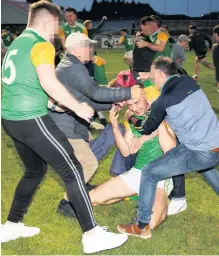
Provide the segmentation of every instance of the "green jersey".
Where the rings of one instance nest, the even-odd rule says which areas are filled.
[[[14,39],[12,34],[9,32],[10,33],[6,33],[2,35],[3,42],[5,47],[9,47]]]
[[[96,56],[96,61],[94,63],[94,73],[95,79],[98,85],[108,85],[107,77],[106,76],[104,64],[102,59],[98,56]]]
[[[3,84],[2,91],[2,118],[9,120],[26,120],[31,119],[48,114],[47,105],[48,101],[48,97],[42,88],[40,84],[32,58],[32,48],[40,43],[41,46],[45,44],[51,44],[49,43],[34,31],[27,28],[19,37],[15,39],[9,48],[4,59],[2,67],[2,80]],[[33,56],[38,59],[40,55],[36,54]]]
[[[142,170],[144,166],[148,164],[162,155],[163,155],[163,153],[160,146],[158,136],[156,137],[143,143],[143,144],[137,153],[136,161],[134,167],[137,169]],[[133,124],[129,123],[129,125],[133,134],[135,138],[138,138],[142,136],[135,128]],[[135,115],[134,114],[135,118],[139,119],[143,121],[147,119],[149,114],[149,112],[143,117],[139,117]]]
[[[76,25],[74,26],[67,25],[69,24],[67,22],[62,28],[62,29],[64,33],[65,37],[68,37],[70,34],[78,32],[83,33],[87,35],[88,35],[87,30],[84,26],[83,24],[76,22]],[[61,37],[63,37],[62,33],[60,30],[61,34]]]
[[[132,39],[132,37],[126,34],[127,35],[122,36],[120,39],[120,43],[122,43],[124,45],[125,49],[126,52],[131,51],[133,51],[134,47]]]
[[[171,57],[171,53],[170,44],[168,38],[168,37],[165,32],[161,31],[159,31],[149,36],[150,41],[154,44],[159,43],[159,41],[163,41],[167,43],[166,44],[164,50],[161,52],[156,52],[155,57],[155,58],[159,56],[164,56]]]

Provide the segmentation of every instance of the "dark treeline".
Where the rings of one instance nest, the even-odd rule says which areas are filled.
[[[116,1],[114,0],[110,1],[104,0],[103,1],[98,3],[96,0],[94,0],[90,11],[89,12],[85,9],[81,12],[78,13],[81,19],[86,19],[90,16],[90,19],[98,19],[102,17],[104,15],[111,19],[126,19],[132,17],[136,17],[136,18],[148,15],[157,14],[157,13],[149,4],[137,3],[133,1],[130,3],[125,2],[124,0],[120,0]]]
[[[162,19],[169,20],[186,20],[190,19],[195,20],[219,20],[219,12],[212,12],[209,14],[202,15],[202,17],[189,17],[185,15],[167,15],[161,14],[157,12],[147,3],[140,3],[133,0],[130,4],[124,0],[104,0],[98,3],[97,0],[93,0],[93,3],[90,11],[87,11],[85,7],[83,11],[78,12],[78,17],[83,20],[89,19],[96,20],[100,19],[102,16],[106,16],[110,19],[138,19],[144,16],[155,14],[159,15]],[[29,3],[37,2],[39,0],[27,0],[28,4]],[[70,6],[74,8],[74,5]],[[64,7],[61,8],[64,9]]]

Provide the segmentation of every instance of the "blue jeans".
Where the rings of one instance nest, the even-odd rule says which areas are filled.
[[[158,182],[165,179],[169,177],[175,176],[186,173],[202,170],[201,174],[214,188],[217,194],[219,195],[219,171],[218,171],[212,167],[217,165],[219,161],[219,152],[203,151],[196,151],[186,148],[184,144],[180,144],[174,148],[161,157],[155,160],[143,168],[142,173],[140,188],[140,196],[138,204],[138,212],[137,214],[138,220],[144,223],[149,223],[151,218],[152,211],[152,207],[154,203],[156,188]]]

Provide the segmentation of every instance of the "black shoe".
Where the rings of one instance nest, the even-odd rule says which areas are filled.
[[[59,204],[58,209],[57,207],[57,212],[67,217],[72,218],[77,218],[77,216],[73,207],[72,208],[72,204],[68,201],[64,199],[62,199]]]
[[[98,185],[94,185],[87,183],[86,186],[87,190],[90,191],[96,188],[97,186]]]
[[[107,122],[105,118],[101,118],[100,121],[100,123],[106,127],[108,123]]]

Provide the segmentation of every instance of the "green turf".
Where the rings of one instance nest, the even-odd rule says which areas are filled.
[[[130,237],[128,242],[120,248],[98,254],[114,254],[131,255],[160,254],[165,255],[169,254],[176,255],[182,254],[187,255],[200,255],[209,254],[214,255],[219,254],[219,199],[211,189],[198,174],[186,175],[186,193],[188,205],[188,209],[178,215],[169,217],[163,224],[154,231],[151,239],[145,241],[134,237]],[[33,202],[25,219],[26,224],[40,227],[41,231],[40,235],[26,239],[19,239],[2,245],[2,255],[72,255],[83,254],[81,243],[81,231],[77,220],[72,221],[57,214],[56,211],[57,206],[64,193],[64,188],[63,183],[57,175],[50,169],[35,196]],[[21,161],[16,153],[11,139],[2,130],[2,222],[3,224],[6,220],[16,186],[23,173]],[[131,220],[135,214],[136,201],[128,201],[113,205],[96,207],[94,211],[97,220],[100,225],[109,226],[109,230],[116,231],[116,225],[120,223],[124,223]],[[218,102],[219,95],[216,91],[214,72],[203,67],[202,66],[198,82],[206,93],[214,109],[219,117],[219,107]],[[99,53],[107,61],[106,68],[107,75],[109,79],[114,78],[119,71],[128,68],[122,61],[123,51],[117,51],[110,53],[100,50]],[[97,173],[93,179],[92,183],[98,184],[110,178],[109,170],[113,154],[113,148],[105,160],[100,162]],[[193,53],[187,53],[188,60],[184,65],[191,75],[193,71]]]

